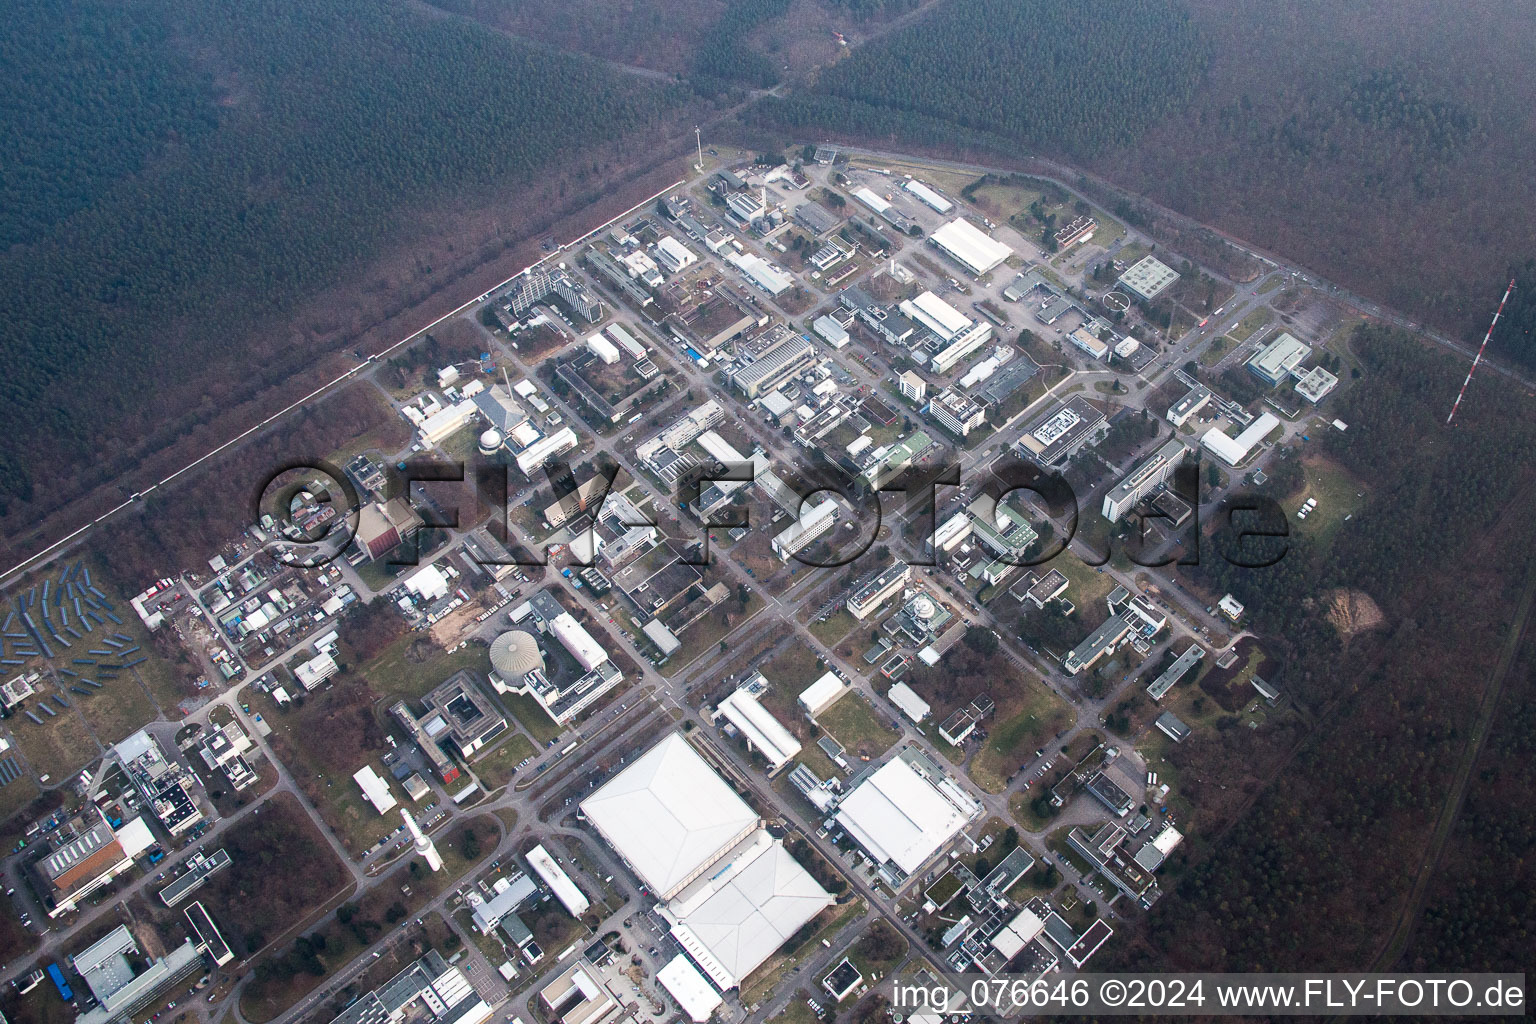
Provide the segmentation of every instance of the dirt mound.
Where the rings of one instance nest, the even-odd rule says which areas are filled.
[[[1328,607],[1327,616],[1330,623],[1346,638],[1379,627],[1384,621],[1384,614],[1371,597],[1362,591],[1339,588],[1327,594]]]

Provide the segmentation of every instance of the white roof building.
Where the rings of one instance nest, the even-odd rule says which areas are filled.
[[[1129,268],[1118,280],[1120,286],[1147,301],[1151,301],[1179,279],[1180,275],[1154,256],[1148,255]]]
[[[840,677],[833,672],[828,671],[803,691],[798,698],[798,702],[806,711],[813,718],[835,703],[847,690],[847,686]]]
[[[991,945],[1008,960],[1018,955],[1028,943],[1037,937],[1044,929],[1044,923],[1040,917],[1026,907],[1003,927],[991,940]]]
[[[620,357],[618,347],[601,332],[597,332],[588,337],[586,344],[587,349],[606,365],[612,365],[617,363]]]
[[[829,315],[824,314],[814,321],[813,327],[817,335],[835,349],[841,349],[849,343],[850,337],[845,328],[835,319]]]
[[[940,214],[946,214],[953,209],[953,203],[922,182],[912,178],[905,183],[904,188]]]
[[[649,352],[644,345],[633,337],[624,327],[618,324],[610,324],[606,329],[607,333],[618,346],[636,360],[644,359]]]
[[[965,219],[957,218],[933,232],[929,239],[940,249],[976,276],[982,276],[1004,262],[1014,252],[1010,247],[993,239]]]
[[[744,689],[736,689],[718,705],[718,712],[739,731],[753,749],[757,751],[768,761],[771,774],[780,770],[801,751],[802,745],[760,702],[754,694]]]
[[[730,852],[728,866],[712,876],[700,878],[659,911],[672,925],[671,932],[695,964],[722,990],[737,986],[802,927],[834,900],[786,850],[765,831],[759,830]]]
[[[1203,435],[1201,442],[1202,447],[1230,467],[1235,467],[1245,459],[1259,442],[1281,423],[1272,413],[1264,412],[1236,437],[1230,437],[1214,426]]]
[[[852,192],[853,197],[876,214],[882,214],[891,208],[891,204],[867,187],[860,187]]]
[[[115,832],[115,837],[122,848],[123,854],[130,859],[135,858],[155,845],[157,841],[143,816],[139,815],[126,823]]]
[[[737,267],[752,283],[771,295],[776,296],[789,289],[794,283],[789,277],[761,257],[753,253],[740,253],[726,256],[727,260]]]
[[[564,612],[549,621],[548,629],[584,669],[589,672],[608,659],[608,654],[599,643],[569,612]]]
[[[434,601],[446,596],[449,591],[448,579],[441,569],[434,563],[421,568],[405,580],[404,586],[407,591],[428,602]]]
[[[685,245],[670,235],[665,235],[656,243],[656,253],[658,261],[671,273],[675,274],[697,262],[697,256]]]
[[[534,441],[516,456],[515,460],[520,472],[530,476],[550,458],[565,451],[575,448],[579,442],[577,436],[570,426],[562,426],[559,430]]]
[[[713,771],[680,733],[670,734],[581,803],[582,814],[660,899],[670,899],[715,863],[718,856],[756,831],[759,818],[751,808]]]
[[[302,685],[306,692],[314,690],[322,682],[336,674],[340,668],[330,653],[321,653],[293,668],[294,677]]]
[[[590,908],[590,902],[570,877],[559,865],[541,843],[528,852],[526,858],[530,866],[572,916],[578,918]]]
[[[477,409],[473,402],[465,400],[442,409],[421,420],[418,426],[421,437],[429,444],[437,444],[470,422]]]
[[[920,724],[930,713],[930,705],[904,682],[898,682],[887,692],[887,698],[907,717],[916,724]]]
[[[397,801],[389,790],[387,782],[368,764],[354,773],[354,779],[361,788],[364,797],[382,816],[397,805]]]
[[[949,341],[972,325],[973,321],[932,291],[924,291],[914,299],[901,301],[899,308],[907,316],[927,327],[944,340]]]
[[[878,864],[891,864],[904,875],[914,874],[952,839],[979,810],[979,805],[948,779],[938,785],[922,775],[906,760],[897,756],[871,775],[841,801],[836,819]]]
[[[681,1010],[696,1024],[703,1024],[723,1002],[721,995],[712,987],[708,981],[689,961],[686,955],[680,953],[656,973],[656,979],[677,1002]]]

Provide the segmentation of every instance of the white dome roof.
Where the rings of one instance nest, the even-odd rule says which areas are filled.
[[[493,668],[500,674],[514,680],[531,671],[544,669],[544,661],[535,638],[525,630],[512,630],[500,634],[491,645],[490,658]]]
[[[913,612],[916,617],[923,620],[931,619],[935,613],[935,605],[931,598],[924,595],[914,600],[913,605]]]

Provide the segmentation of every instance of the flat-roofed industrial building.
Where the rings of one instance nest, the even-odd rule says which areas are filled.
[[[934,231],[930,236],[930,242],[937,248],[976,277],[981,277],[1003,263],[1014,251],[1008,246],[995,240],[963,218],[957,218]]]
[[[1118,280],[1120,287],[1147,301],[1152,301],[1179,279],[1180,275],[1155,257],[1148,255],[1129,268]]]
[[[1055,466],[1064,462],[1082,448],[1106,422],[1104,414],[1079,395],[1045,413],[1028,426],[1015,446],[1015,452],[1027,458],[1031,458],[1045,466]]]
[[[1251,373],[1272,386],[1277,386],[1284,382],[1291,373],[1310,353],[1310,347],[1287,332],[1283,332],[1262,348],[1245,364]]]

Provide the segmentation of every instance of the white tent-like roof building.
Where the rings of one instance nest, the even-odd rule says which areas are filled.
[[[721,991],[738,985],[800,928],[834,900],[785,849],[761,829],[731,853],[728,865],[715,875],[697,880],[660,911],[672,924],[671,932],[691,958]]]
[[[660,900],[669,900],[712,865],[720,855],[756,831],[759,817],[705,762],[680,733],[672,733],[581,803],[581,812]]]

